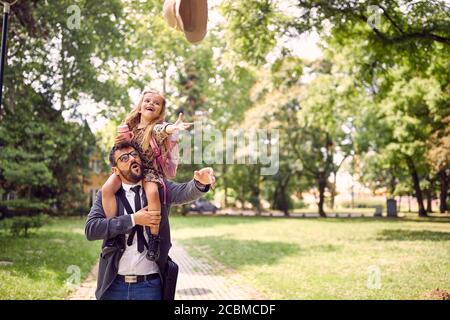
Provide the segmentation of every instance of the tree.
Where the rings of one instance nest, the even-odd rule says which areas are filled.
[[[75,4],[70,1],[20,1],[12,7],[11,25],[9,31],[9,54],[5,77],[4,104],[0,112],[0,186],[7,192],[13,192],[29,202],[37,201],[55,209],[57,214],[68,214],[74,207],[83,203],[82,182],[87,173],[88,156],[95,144],[94,137],[78,109],[83,98],[107,105],[111,110],[128,100],[128,93],[116,80],[112,73],[110,79],[101,77],[111,69],[112,60],[126,53],[126,48],[122,46],[124,36],[129,31],[126,25],[116,22],[123,17],[122,1],[109,1],[108,5],[90,0],[76,2],[81,14],[80,25],[70,23],[75,16],[66,9]]]
[[[440,192],[439,199],[440,204],[439,209],[441,213],[445,213],[448,210],[447,205],[447,201],[450,179],[449,173],[450,167],[450,116],[445,118],[443,122],[445,126],[443,130],[433,133],[430,148],[427,155],[427,161],[437,173],[437,178],[440,185]]]

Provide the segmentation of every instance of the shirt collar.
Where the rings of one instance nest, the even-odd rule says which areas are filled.
[[[140,180],[138,183],[134,184],[127,184],[122,182],[122,186],[125,191],[128,192],[129,192],[131,188],[138,185],[142,186],[142,182]]]

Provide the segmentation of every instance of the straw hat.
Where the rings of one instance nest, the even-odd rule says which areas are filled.
[[[200,42],[205,36],[207,31],[207,27],[208,9],[207,0],[165,0],[163,8],[163,14],[166,21],[169,25],[177,30],[183,31],[187,40],[192,43]]]

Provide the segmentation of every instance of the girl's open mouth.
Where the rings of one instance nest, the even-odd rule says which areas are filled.
[[[155,108],[153,107],[146,107],[146,110],[153,112],[155,111]]]

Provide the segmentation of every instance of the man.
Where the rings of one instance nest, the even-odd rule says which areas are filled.
[[[162,202],[163,191],[160,187],[161,213],[147,210],[145,193],[142,187],[142,181],[143,173],[141,160],[137,151],[130,143],[125,142],[116,145],[112,148],[109,158],[112,169],[122,179],[122,188],[116,195],[118,207],[118,215],[110,219],[106,218],[102,205],[101,190],[97,194],[96,199],[87,218],[85,229],[86,236],[89,241],[98,240],[103,240],[103,250],[100,256],[96,295],[96,299],[127,300],[162,300],[162,288],[161,275],[165,270],[171,244],[168,214],[171,205],[178,205],[194,201],[206,193],[215,179],[212,168],[205,168],[195,172],[192,180],[186,183],[174,183],[166,180],[166,205]],[[160,256],[156,262],[146,259],[146,247],[147,235],[142,228],[153,225],[160,224]],[[105,247],[105,241],[115,237],[115,247]],[[126,211],[132,211],[131,215]]]

